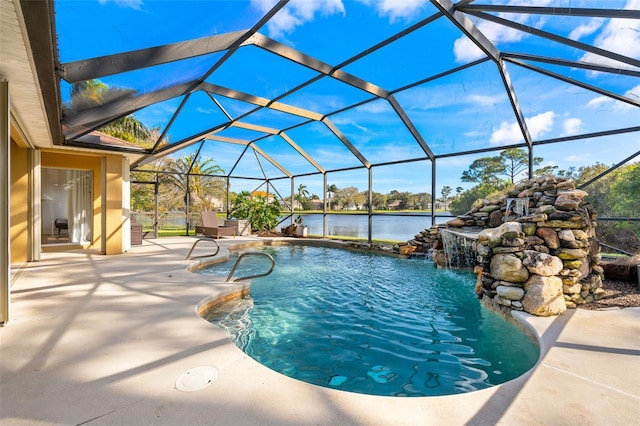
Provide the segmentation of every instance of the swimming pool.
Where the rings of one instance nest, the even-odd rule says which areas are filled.
[[[272,255],[276,261],[274,273],[267,277],[256,279],[251,284],[250,297],[228,302],[209,311],[203,316],[211,322],[225,328],[236,345],[250,356],[266,366],[285,375],[321,386],[366,394],[409,397],[457,394],[485,388],[508,381],[524,373],[536,363],[540,352],[537,344],[519,328],[480,304],[474,293],[475,276],[469,271],[439,270],[429,262],[322,247],[287,245],[259,249]],[[225,276],[233,265],[232,261],[205,269],[201,273]],[[269,267],[257,261],[245,262],[244,274],[248,275]]]

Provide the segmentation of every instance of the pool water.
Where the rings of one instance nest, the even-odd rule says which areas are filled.
[[[277,263],[272,275],[253,280],[249,298],[229,302],[206,313],[206,319],[226,329],[233,342],[250,356],[266,366],[285,375],[320,386],[365,394],[412,397],[456,394],[490,387],[520,376],[535,364],[539,355],[538,345],[518,327],[481,305],[474,293],[475,276],[469,271],[439,270],[430,262],[328,248],[292,245],[257,249],[270,253]],[[269,268],[253,256],[235,276],[249,275]],[[207,274],[226,276],[233,264],[233,260],[201,272]]]

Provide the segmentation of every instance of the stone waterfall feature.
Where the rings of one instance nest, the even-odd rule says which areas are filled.
[[[587,193],[576,189],[573,181],[551,176],[545,176],[516,184],[515,189],[495,200],[484,200],[472,210],[442,225],[436,225],[423,231],[407,243],[416,252],[432,252],[434,262],[440,267],[473,267],[478,277],[476,292],[483,301],[499,310],[523,310],[534,315],[547,316],[560,314],[567,309],[604,297],[602,282],[604,271],[601,265],[600,246],[595,238],[596,214],[590,204],[583,202]]]

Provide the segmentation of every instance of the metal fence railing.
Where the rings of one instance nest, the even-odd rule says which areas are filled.
[[[175,231],[184,230],[186,234],[187,224],[187,215],[183,212],[167,212],[158,214],[158,231]],[[153,232],[154,228],[154,212],[131,212],[131,221],[142,225],[144,233]],[[190,231],[203,224],[200,213],[189,213],[189,223]]]

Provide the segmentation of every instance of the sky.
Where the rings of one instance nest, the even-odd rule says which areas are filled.
[[[436,194],[444,186],[469,188],[459,177],[479,156],[496,156],[499,152],[457,157],[447,155],[461,151],[507,147],[525,141],[496,65],[492,60],[403,90],[408,85],[486,57],[484,53],[445,18],[440,18],[373,52],[345,65],[342,70],[392,93],[396,101],[436,156],[445,156],[436,160]],[[60,58],[62,63],[249,29],[277,2],[270,0],[182,1],[172,0],[56,0],[55,8]],[[547,71],[580,81],[582,88],[512,63],[504,64],[530,134],[537,141],[636,126],[640,123],[640,78],[534,62],[528,62]],[[437,10],[428,0],[293,0],[257,32],[334,67],[434,14]],[[325,76],[278,101],[295,107],[326,114],[358,104],[328,118],[365,158],[373,164],[424,158],[425,154],[390,102],[381,99],[359,104],[372,98],[372,94]],[[206,82],[270,100],[318,76],[318,72],[293,63],[256,46],[247,43],[205,80]],[[640,20],[538,15],[499,14],[502,18],[640,61]],[[640,132],[537,146],[535,155],[544,159],[543,165],[557,165],[561,170],[599,163],[614,165],[640,150]],[[499,50],[640,70],[637,65],[623,64],[590,52],[470,16],[477,27]],[[167,131],[169,141],[179,141],[196,131],[205,131],[252,110],[255,106],[223,96],[215,96],[218,105],[204,92],[193,93]],[[220,52],[100,79],[109,86],[131,88],[142,94],[199,77],[225,54]],[[362,164],[325,124],[315,122],[288,130],[285,135],[326,169],[350,168]],[[277,164],[296,175],[312,173],[317,170],[279,136],[235,126],[215,134],[227,140],[249,140],[264,137],[254,145]],[[391,191],[432,192],[431,165],[425,160],[373,169],[374,191],[385,193]],[[247,154],[235,164],[244,147],[238,144],[208,141],[200,152],[237,176],[259,177],[263,169],[271,178],[284,175],[262,155]],[[577,0],[485,1],[475,3],[514,4],[560,7],[604,7],[640,10],[640,0],[581,1]],[[134,115],[150,127],[165,128],[183,99],[179,97],[139,110]],[[264,108],[243,121],[278,130],[304,123],[302,117]],[[328,173],[328,184],[368,188],[368,170]],[[322,194],[322,176],[296,178],[295,185],[304,184],[311,193]],[[588,89],[591,85],[637,102],[634,106]],[[255,181],[237,181],[235,188],[252,190]],[[290,181],[278,180],[276,186],[288,195]],[[198,146],[192,145],[175,155],[194,153]],[[69,84],[62,82],[63,99],[69,95]]]

